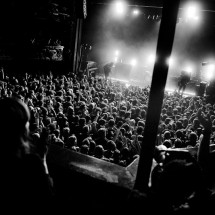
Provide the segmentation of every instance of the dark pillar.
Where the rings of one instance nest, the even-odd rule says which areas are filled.
[[[156,57],[157,55],[157,60],[154,66],[154,68],[149,99],[148,108],[145,127],[141,153],[137,171],[136,181],[135,182],[134,188],[142,192],[147,192],[152,163],[153,156],[157,135],[158,128],[160,117],[161,110],[164,96],[164,91],[169,67],[165,60],[171,55],[175,31],[178,11],[180,0],[164,0],[162,15],[158,39]]]
[[[73,53],[73,72],[76,73],[78,72],[78,67],[80,59],[80,50],[81,44],[82,28],[83,20],[79,18],[76,21],[76,26],[75,41]]]
[[[80,61],[81,49],[80,51],[81,46],[82,32],[82,28],[84,19],[86,19],[87,15],[87,0],[74,0],[73,3],[74,11],[74,16],[73,18],[75,26],[72,28],[71,33],[71,40],[70,44],[71,50],[71,57],[70,61],[72,62],[72,72],[77,74]]]

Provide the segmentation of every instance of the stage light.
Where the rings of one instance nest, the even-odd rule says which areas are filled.
[[[115,57],[114,62],[116,63],[118,61],[118,57]]]
[[[116,50],[115,52],[115,56],[118,56],[119,54],[119,50]]]
[[[121,1],[119,1],[114,4],[114,9],[117,15],[121,16],[125,14],[126,10],[126,3]]]
[[[202,68],[201,79],[205,81],[210,82],[215,80],[215,66],[214,62],[210,62],[210,61],[208,62],[203,62],[202,64]]]
[[[137,63],[136,59],[132,59],[130,63],[133,67],[137,65]]]
[[[172,57],[171,57],[167,59],[167,63],[169,66],[173,66],[174,62],[174,58]]]
[[[200,8],[198,4],[191,3],[191,4],[185,6],[186,10],[185,8],[184,17],[186,22],[191,21],[199,21],[200,17],[199,16]]]
[[[139,10],[135,9],[133,11],[133,15],[137,16],[139,14]]]
[[[215,65],[214,64],[210,64],[208,67],[208,70],[213,73],[215,68]]]
[[[191,18],[195,17],[197,12],[197,8],[194,6],[189,6],[186,11],[186,16],[187,18]]]
[[[156,60],[156,56],[152,54],[150,56],[149,54],[148,61],[150,63],[154,63]]]
[[[205,77],[207,81],[210,81],[212,79],[213,75],[211,72],[206,72]]]
[[[213,79],[215,75],[214,76],[215,69],[215,65],[214,64],[210,64],[209,66],[208,64],[205,74],[206,77],[205,77],[207,81],[209,81]]]
[[[191,68],[190,66],[186,68],[185,71],[189,73],[192,73],[192,66]]]

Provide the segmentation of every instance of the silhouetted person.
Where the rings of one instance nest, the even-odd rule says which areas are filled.
[[[107,64],[103,67],[104,71],[105,80],[107,80],[109,78],[110,74],[112,71],[114,64],[115,63],[111,62]]]
[[[178,90],[179,94],[181,91],[182,96],[184,92],[188,83],[189,83],[191,76],[190,78],[190,73],[189,73],[186,71],[181,71],[181,73],[178,84],[179,89]]]
[[[21,212],[22,214],[26,212],[30,213],[34,211],[43,211],[50,210],[50,206],[53,199],[53,190],[52,179],[50,178],[46,162],[46,154],[47,150],[45,146],[40,148],[39,153],[33,152],[29,139],[29,129],[30,113],[28,107],[20,99],[6,97],[6,98],[0,100],[0,127],[1,149],[1,195],[1,209],[5,208],[7,212],[13,210],[17,213]]]

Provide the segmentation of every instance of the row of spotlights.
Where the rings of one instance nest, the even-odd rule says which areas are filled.
[[[151,64],[155,63],[156,59],[156,56],[152,54],[150,55],[149,55],[147,60],[149,64]],[[172,58],[167,59],[166,63],[170,66],[174,65],[175,60],[173,59],[175,58],[170,57]],[[136,59],[134,58],[130,60],[130,65],[133,67],[137,66],[138,63]],[[115,52],[115,56],[114,61],[116,64],[119,60],[119,50],[116,50]],[[192,70],[192,66],[187,66],[184,70],[190,73],[192,73],[193,69]],[[214,65],[211,65],[210,70],[211,72],[214,68]]]
[[[213,78],[215,70],[215,66],[214,64],[210,64],[210,66],[209,64],[205,70],[205,79],[207,79],[207,81],[211,80]],[[194,69],[190,66],[188,66],[184,68],[184,72],[185,71],[188,73],[192,74],[193,70]],[[136,59],[132,59],[131,61],[130,59],[130,64],[133,68],[134,67],[137,65],[137,61]],[[149,62],[152,63],[156,61],[154,60],[156,60],[154,55],[150,55],[148,59]],[[173,64],[174,60],[171,58],[170,57],[167,61],[168,65]],[[118,61],[118,57],[116,55],[115,59],[115,63],[119,62]]]
[[[200,10],[199,9],[194,3],[193,5],[189,5],[186,7],[185,8],[183,15],[179,18],[179,22],[185,20],[185,22],[192,21],[198,21],[200,19],[199,14],[198,16]],[[126,2],[122,1],[117,1],[114,5],[114,9],[117,16],[122,16],[126,14],[127,10],[127,6]],[[157,15],[147,15],[147,19],[151,19],[159,21],[161,18],[161,16]],[[136,8],[132,10],[132,14],[135,16],[139,15],[141,13],[139,9],[137,8]]]

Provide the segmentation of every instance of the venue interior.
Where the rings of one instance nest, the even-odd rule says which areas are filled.
[[[34,121],[30,120],[32,132],[31,142],[36,138],[42,140],[43,128],[47,128],[47,156],[45,160],[54,185],[55,197],[51,207],[63,210],[96,214],[112,213],[137,213],[159,212],[159,207],[168,214],[188,214],[194,211],[205,210],[199,204],[203,197],[195,196],[200,190],[193,179],[195,169],[191,164],[202,163],[198,160],[201,143],[208,142],[212,145],[203,152],[215,152],[215,2],[210,0],[68,0],[8,0],[0,3],[0,71],[6,73],[0,79],[0,100],[10,94],[22,99],[28,106]],[[176,181],[164,180],[160,175],[165,174],[164,159],[179,159],[182,155],[185,165],[169,174]],[[209,187],[212,194],[211,201],[205,199],[205,204],[214,211],[215,181],[214,177],[213,188]],[[102,152],[102,157],[96,157],[94,151],[90,154],[91,144],[95,146],[105,145],[99,148]],[[180,85],[183,78],[189,79],[184,85],[184,91],[180,94]],[[186,169],[186,177],[191,177],[187,186],[182,173]],[[115,149],[110,152],[105,148],[106,141]],[[166,194],[159,186],[164,184],[163,188],[168,188],[167,183],[171,184]],[[75,143],[70,149],[67,144],[72,139]],[[112,152],[121,162],[115,162]],[[108,136],[101,140],[102,132]],[[190,144],[194,135],[195,145]],[[193,167],[190,172],[184,167]],[[162,199],[161,193],[165,194],[166,199]],[[189,203],[188,213],[184,210]],[[177,141],[184,144],[177,147]],[[123,156],[132,157],[127,160]],[[152,176],[152,170],[157,171]],[[181,194],[180,189],[186,192]],[[171,193],[171,185],[174,189]]]

